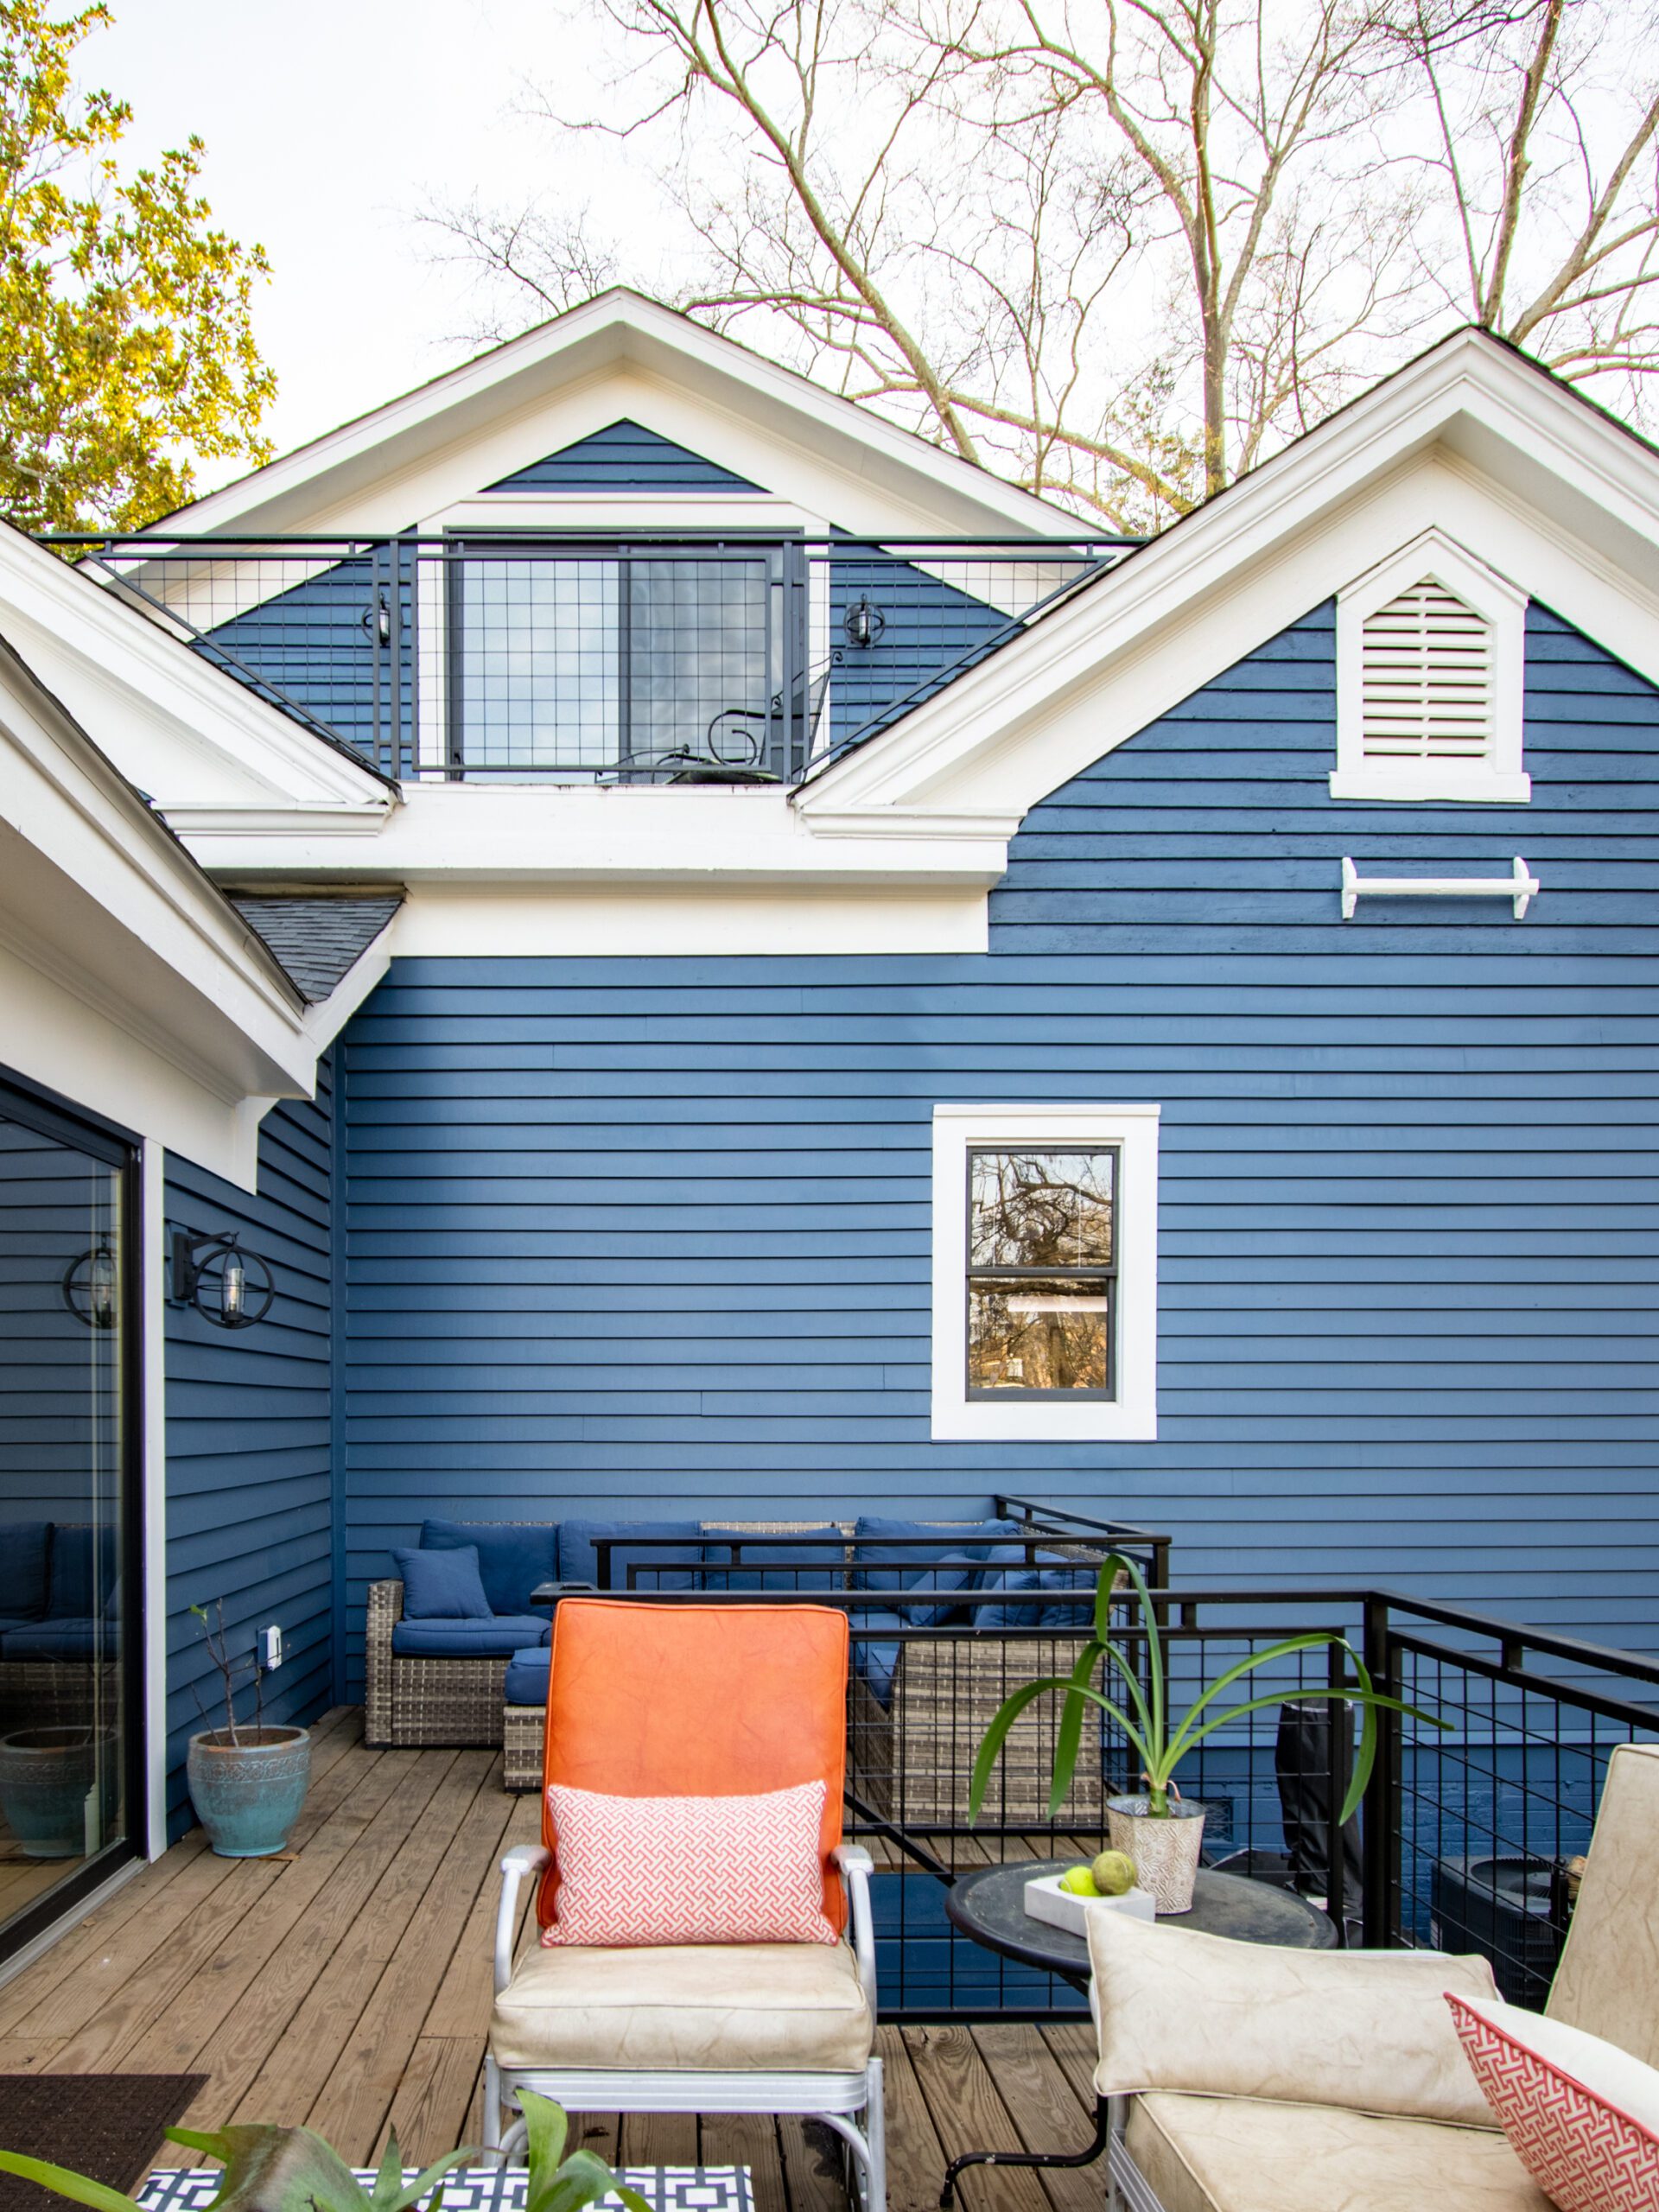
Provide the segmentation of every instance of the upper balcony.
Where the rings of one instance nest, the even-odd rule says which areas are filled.
[[[593,534],[518,528],[391,537],[53,537],[48,540],[197,652],[285,712],[397,780],[597,785],[799,783],[995,652],[1125,554],[1133,541],[1106,536],[868,542],[773,531]]]

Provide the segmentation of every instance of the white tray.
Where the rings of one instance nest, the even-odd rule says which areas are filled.
[[[1086,1933],[1086,1916],[1092,1911],[1110,1910],[1149,1922],[1155,1918],[1155,1905],[1152,1892],[1138,1886],[1120,1897],[1084,1897],[1060,1889],[1061,1874],[1031,1878],[1025,1885],[1024,1907],[1027,1915],[1081,1937]]]

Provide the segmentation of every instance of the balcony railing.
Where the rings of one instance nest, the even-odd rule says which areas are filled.
[[[49,537],[45,540],[270,702],[398,779],[607,784],[800,782],[1008,643],[1130,550],[1121,537],[866,541],[748,532],[600,535],[521,529],[386,537]]]
[[[1339,1944],[1483,1952],[1512,2002],[1541,2005],[1565,1938],[1610,1758],[1619,1744],[1659,1739],[1659,1662],[1482,1614],[1366,1589],[1201,1590],[1156,1589],[1172,1711],[1181,1712],[1229,1666],[1281,1647],[1248,1681],[1248,1694],[1282,1696],[1200,1742],[1180,1771],[1183,1793],[1205,1805],[1206,1864],[1301,1891],[1329,1911]],[[981,1589],[957,1589],[949,1544],[939,1538],[887,1541],[880,1559],[826,1573],[822,1538],[755,1535],[753,1561],[734,1541],[717,1563],[670,1541],[632,1546],[626,1593],[644,1603],[828,1604],[847,1610],[852,1645],[846,1806],[848,1829],[873,1849],[884,2018],[895,2020],[1087,2018],[1075,1987],[982,1950],[949,1926],[942,1898],[956,1874],[989,1860],[1086,1859],[1101,1847],[1107,1797],[1138,1788],[1137,1763],[1119,1730],[1102,1723],[1056,1818],[1046,1804],[1059,1701],[1032,1707],[1004,1748],[981,1820],[966,1817],[971,1766],[985,1725],[1007,1694],[1039,1677],[1068,1675],[1090,1630],[1090,1581],[1104,1547],[1166,1560],[1168,1539],[1043,1510],[1014,1538],[995,1542]],[[1337,1630],[1362,1656],[1375,1684],[1416,1710],[1381,1719],[1378,1758],[1356,1820],[1344,1834],[1337,1823],[1354,1742],[1321,1694],[1352,1675],[1338,1648],[1282,1649],[1307,1630]],[[1028,1558],[1065,1561],[1083,1588],[1032,1592],[1012,1578]],[[1144,1658],[1147,1637],[1126,1594],[1114,1635],[1130,1662]]]

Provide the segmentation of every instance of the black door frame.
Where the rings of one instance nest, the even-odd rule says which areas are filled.
[[[23,1948],[125,1866],[149,1856],[149,1783],[146,1661],[147,1591],[145,1586],[147,1511],[144,1478],[145,1406],[143,1288],[147,1254],[141,1167],[141,1140],[134,1134],[10,1070],[0,1066],[0,1114],[118,1169],[124,1247],[119,1274],[122,1419],[119,1478],[121,1502],[120,1581],[122,1592],[120,1645],[124,1834],[66,1875],[0,1929],[0,1962]]]

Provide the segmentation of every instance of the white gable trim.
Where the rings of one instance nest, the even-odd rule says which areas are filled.
[[[152,534],[249,528],[292,533],[339,527],[364,531],[404,529],[624,416],[853,531],[1066,533],[1077,518],[652,301],[614,289],[505,344],[177,512]]]
[[[331,746],[188,648],[106,588],[14,529],[0,525],[0,634],[9,638],[38,677],[84,728],[98,731],[100,746],[166,814],[175,801],[308,809],[378,823],[397,801],[396,790],[344,750]]]
[[[52,1090],[251,1189],[256,1171],[258,1118],[274,1097],[312,1095],[320,1043],[299,993],[266,947],[70,716],[13,653],[0,657],[0,1060]]]
[[[1332,578],[1359,575],[1420,534],[1437,529],[1655,682],[1659,682],[1659,456],[1505,347],[1476,332],[1451,339],[1141,550],[797,795],[803,820],[843,836],[854,823],[913,820],[934,811],[995,823],[1016,817],[1331,596]]]

